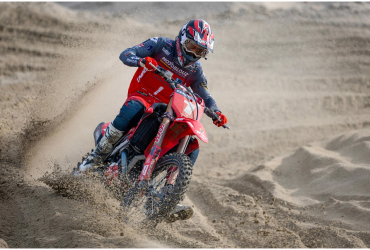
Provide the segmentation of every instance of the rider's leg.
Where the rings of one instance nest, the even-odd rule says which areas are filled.
[[[125,102],[116,118],[107,128],[104,135],[100,141],[97,145],[95,149],[80,166],[80,171],[84,172],[88,169],[92,169],[93,164],[96,165],[101,164],[113,149],[113,145],[124,135],[124,130],[126,132],[136,125],[140,120],[145,111],[144,105],[137,101],[132,100],[132,101]]]
[[[188,155],[188,156],[192,162],[193,166],[194,166],[196,160],[199,154],[199,148],[193,151],[189,154]]]
[[[141,102],[137,101],[132,100],[132,101],[125,102],[121,109],[119,114],[118,114],[113,122],[113,126],[119,130],[122,131],[128,131],[137,124],[140,120],[145,111],[145,107]]]

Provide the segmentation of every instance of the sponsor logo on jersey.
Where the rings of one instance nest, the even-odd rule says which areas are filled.
[[[200,65],[198,61],[195,63],[190,65],[188,68],[189,69],[193,72],[196,72],[198,69],[198,65]]]
[[[168,39],[166,41],[166,45],[170,45],[172,48],[173,44],[172,46],[172,41]]]
[[[153,47],[154,46],[150,45],[145,48],[149,51],[153,48]]]
[[[163,47],[162,50],[167,56],[170,55],[170,52]]]
[[[169,68],[174,70],[175,72],[183,77],[185,77],[190,73],[188,73],[176,66],[174,62],[171,61],[165,57],[162,57],[161,61],[169,67]]]
[[[155,43],[159,42],[158,41],[158,37],[154,37],[149,39]]]
[[[167,40],[163,48],[162,49],[162,50],[167,56],[170,55],[171,51],[172,53],[173,47],[173,46],[170,40]]]
[[[137,60],[130,59],[126,59],[127,62],[137,63]]]
[[[200,87],[204,87],[208,90],[207,82],[205,81],[202,82],[197,85]]]
[[[172,51],[173,47],[172,43],[165,43],[164,48],[165,48],[170,51]]]

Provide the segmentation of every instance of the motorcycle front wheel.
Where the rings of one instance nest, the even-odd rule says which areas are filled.
[[[149,225],[154,226],[161,222],[164,218],[168,217],[177,204],[183,199],[189,185],[192,174],[193,165],[189,157],[181,153],[171,153],[159,159],[153,172],[152,177],[145,189],[137,185],[131,188],[124,198],[122,204],[124,211],[125,223],[132,225]],[[168,176],[177,169],[178,171],[177,177],[173,185],[166,185]]]

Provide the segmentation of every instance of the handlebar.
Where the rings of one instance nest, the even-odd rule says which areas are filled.
[[[212,120],[216,120],[221,121],[218,115],[212,110],[206,107],[205,106],[204,110],[207,115],[211,116]],[[225,124],[224,123],[223,127],[229,129],[231,128]]]
[[[151,63],[149,62],[150,65],[155,69],[155,73],[158,74],[166,80],[170,85],[173,90],[175,89],[178,83],[176,83],[172,77],[173,73],[169,72],[171,71],[166,71],[166,70],[159,66],[157,67]],[[212,110],[206,107],[204,108],[204,112],[212,118],[212,120],[216,120],[221,121],[218,115]],[[140,66],[141,66],[145,68],[146,61],[144,57],[140,62]],[[229,129],[231,128],[225,124],[224,123],[223,127]]]

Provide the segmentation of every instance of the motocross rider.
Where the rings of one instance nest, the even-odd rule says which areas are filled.
[[[214,120],[214,124],[220,127],[227,123],[227,118],[221,112],[216,103],[208,91],[207,81],[199,61],[202,57],[206,59],[210,50],[213,54],[214,34],[209,24],[205,20],[198,19],[190,21],[183,26],[175,40],[164,37],[153,37],[131,48],[127,49],[121,53],[119,58],[125,65],[138,68],[131,82],[128,92],[128,97],[114,120],[107,128],[104,136],[87,159],[80,167],[81,172],[92,168],[92,165],[96,165],[101,164],[113,149],[113,145],[133,127],[137,125],[141,117],[148,108],[155,103],[164,103],[168,104],[173,90],[165,80],[154,73],[154,68],[150,65],[159,66],[173,73],[173,78],[176,82],[192,88],[191,89],[204,99],[205,105],[219,115],[219,120]],[[171,218],[186,219],[191,217],[193,211],[191,207],[178,204],[174,211],[170,214],[185,214],[188,216],[174,216]],[[199,148],[188,155],[194,165],[199,153]],[[139,66],[145,64],[144,67]],[[182,211],[187,213],[179,213]]]

